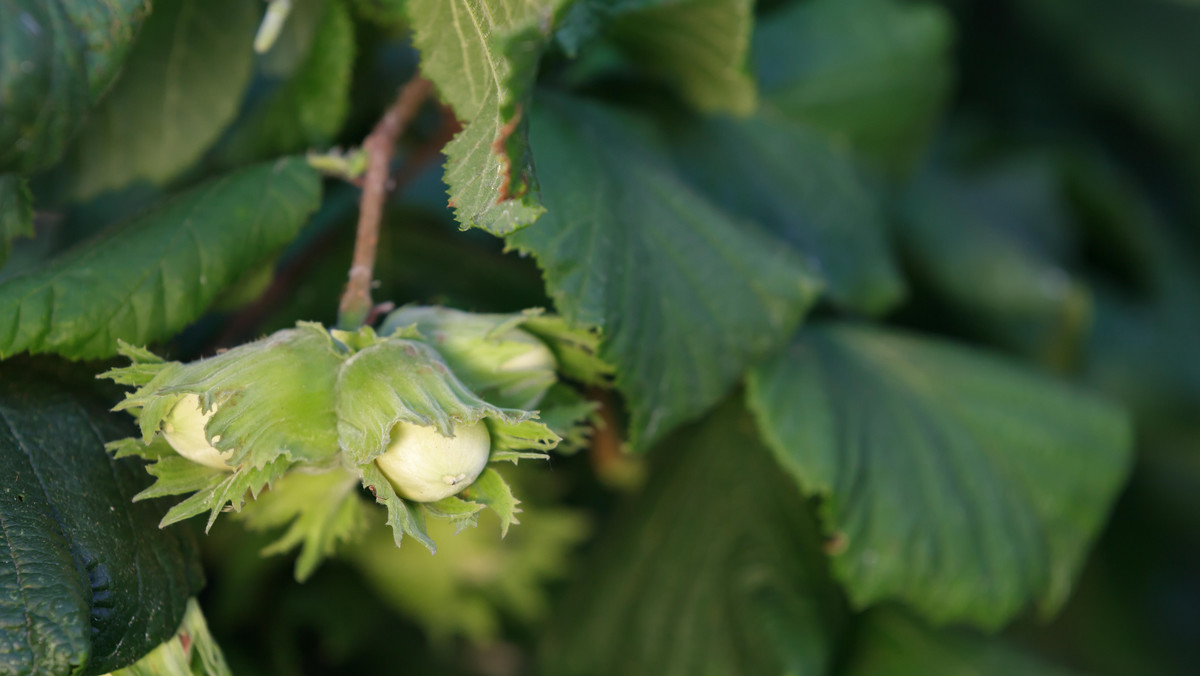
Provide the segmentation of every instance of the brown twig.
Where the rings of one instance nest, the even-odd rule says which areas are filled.
[[[362,144],[368,155],[368,167],[364,177],[355,247],[347,284],[339,306],[338,327],[347,330],[355,330],[365,322],[373,307],[370,294],[382,213],[387,194],[392,155],[398,138],[432,90],[432,84],[418,75],[402,88],[397,98]]]

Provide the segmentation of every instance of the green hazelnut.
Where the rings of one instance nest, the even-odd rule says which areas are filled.
[[[457,426],[452,437],[442,435],[435,427],[415,425],[403,422],[397,423],[392,429],[388,449],[374,461],[401,497],[418,502],[433,502],[459,493],[476,480],[489,461],[491,441],[486,423],[480,421],[474,424]]]

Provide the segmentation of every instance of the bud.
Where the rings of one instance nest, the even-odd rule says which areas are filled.
[[[549,387],[557,381],[555,356],[545,342],[519,327],[530,315],[474,314],[441,307],[408,306],[391,313],[384,324],[381,333],[387,335],[406,327],[413,327],[420,336],[434,347],[464,384],[484,398],[500,406],[531,410],[541,402]]]

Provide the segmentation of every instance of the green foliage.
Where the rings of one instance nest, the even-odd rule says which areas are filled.
[[[753,24],[753,1],[747,0],[585,0],[592,11],[599,14],[604,36],[613,42],[640,66],[672,83],[687,100],[699,110],[744,115],[751,113],[757,105],[755,81],[747,68]]]
[[[263,98],[256,100],[252,108],[222,143],[221,159],[228,164],[235,165],[326,146],[332,141],[344,123],[348,110],[348,97],[355,54],[355,30],[344,0],[326,0],[317,4],[323,9],[316,16],[312,26],[302,26],[294,30],[309,29],[312,34],[307,52],[286,80]],[[285,28],[285,32],[300,22],[293,14]]]
[[[754,220],[791,245],[809,260],[815,260],[829,298],[843,308],[869,314],[881,314],[894,307],[904,296],[905,287],[888,246],[886,225],[879,199],[863,183],[848,152],[819,133],[774,114],[765,113],[746,120],[711,118],[673,126],[672,145],[685,175],[732,214]]]
[[[1007,676],[1014,674],[1033,676],[1067,676],[1069,672],[1055,667],[1000,642],[990,641],[979,635],[959,630],[933,630],[919,621],[893,609],[884,608],[867,613],[856,630],[855,643],[851,658],[840,673],[849,676]]]
[[[194,541],[187,532],[157,530],[162,504],[130,502],[147,480],[136,461],[109,459],[103,444],[124,431],[78,380],[66,380],[9,362],[0,367],[0,465],[6,480],[0,492],[0,545],[6,565],[0,569],[2,644],[0,671],[17,674],[100,674],[130,664],[174,633],[190,595],[199,589],[203,579]]]
[[[137,31],[150,6],[149,0],[117,0],[101,3],[79,0],[47,3],[40,0],[5,0],[0,6],[4,20],[0,26],[0,120],[0,171],[37,171],[55,163],[86,117],[90,107],[97,103],[111,85],[119,71]]]
[[[916,267],[917,275],[959,314],[978,325],[978,333],[1062,367],[1069,366],[1071,356],[1090,327],[1091,296],[1083,281],[1071,275],[1068,266],[1078,249],[1056,175],[1048,164],[1028,160],[993,169],[988,175],[968,176],[931,171],[917,180],[907,196],[898,235],[904,250]]]
[[[300,160],[284,159],[233,173],[174,198],[150,212],[72,249],[42,268],[0,283],[0,357],[22,352],[38,353],[53,352],[72,359],[107,357],[117,353],[117,339],[143,344],[169,337],[200,316],[223,289],[238,280],[243,271],[274,254],[295,235],[320,198],[318,175]]]
[[[1091,396],[965,348],[878,329],[840,324],[823,324],[803,331],[789,350],[751,373],[748,398],[773,452],[804,490],[822,499],[822,514],[840,550],[832,563],[855,605],[862,607],[887,599],[901,599],[936,622],[967,621],[994,630],[1034,601],[1044,613],[1054,613],[1066,599],[1086,551],[1106,517],[1109,505],[1126,478],[1133,443],[1129,421],[1121,411]]]
[[[126,68],[114,88],[94,112],[65,159],[67,190],[74,199],[85,199],[140,179],[158,185],[173,179],[199,159],[236,115],[241,97],[252,73],[253,53],[249,47],[259,17],[254,4],[236,0],[181,0],[159,4],[140,32]]]
[[[26,674],[430,673],[479,674],[1061,674],[1042,657],[1096,673],[1195,673],[1200,362],[1193,343],[1200,330],[1200,98],[1194,85],[1200,6],[1192,0],[997,0],[276,0],[0,1],[0,456],[6,475],[0,506],[0,672]],[[367,171],[366,134],[397,113],[392,99],[417,73],[433,82],[433,94],[400,128],[387,177]],[[365,324],[325,328],[338,318],[349,266]],[[210,634],[194,598],[200,583],[189,533],[201,530]]]
[[[113,672],[111,676],[232,676],[223,655],[212,636],[197,601],[190,599],[183,620],[176,635],[130,666]]]
[[[25,180],[20,176],[9,174],[0,175],[0,267],[3,267],[9,256],[13,239],[20,237],[32,237],[34,233],[33,228],[33,219],[32,198]]]
[[[729,392],[749,364],[783,344],[816,295],[817,282],[803,260],[755,225],[734,220],[683,182],[652,132],[635,118],[595,104],[560,98],[540,100],[533,122],[533,139],[549,211],[537,226],[508,237],[510,245],[536,256],[558,310],[572,325],[598,326],[604,337],[600,356],[617,367],[616,384],[629,399],[632,413],[632,443],[646,449],[681,423],[694,418]]]
[[[897,0],[817,0],[795,3],[767,17],[755,39],[754,52],[764,104],[776,108],[790,118],[837,135],[880,166],[896,172],[906,170],[920,157],[950,89],[952,70],[948,56],[954,29],[946,12],[933,4],[901,2]]]
[[[840,634],[846,615],[842,600],[830,584],[815,521],[795,486],[785,479],[755,436],[752,423],[736,404],[726,404],[706,421],[665,441],[657,451],[646,491],[611,523],[596,552],[570,589],[549,635],[541,645],[543,672],[566,676],[588,674],[824,674],[833,664],[832,642]]]
[[[571,0],[408,0],[414,43],[422,55],[421,72],[435,84],[443,100],[452,107],[464,128],[446,148],[445,179],[456,218],[463,228],[478,227],[500,236],[533,223],[542,212],[523,120],[536,73],[539,52],[559,14]]]
[[[546,580],[564,577],[569,571],[569,550],[587,534],[586,522],[578,512],[549,508],[527,510],[527,521],[502,540],[496,540],[493,520],[486,517],[478,527],[458,530],[450,522],[430,522],[429,533],[441,543],[436,557],[416,548],[396,548],[384,529],[377,529],[345,555],[386,603],[419,621],[434,641],[441,643],[459,635],[479,643],[502,636],[505,617],[516,617],[527,623],[542,619],[550,604],[543,586]]]
[[[285,553],[297,546],[302,548],[295,565],[295,579],[302,582],[311,576],[322,559],[332,556],[340,545],[356,540],[368,527],[366,504],[358,495],[359,478],[351,472],[337,469],[319,474],[294,473],[278,481],[240,515],[250,528],[261,530],[276,529],[287,525],[287,531],[262,551],[264,555]]]

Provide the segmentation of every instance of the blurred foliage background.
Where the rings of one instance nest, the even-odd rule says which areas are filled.
[[[638,673],[778,673],[780,665],[760,655],[798,655],[795,664],[827,663],[850,674],[1015,673],[1185,674],[1200,669],[1200,219],[1200,3],[1189,0],[760,0],[752,54],[760,106],[835,139],[832,148],[794,136],[747,161],[738,157],[758,134],[774,139],[769,115],[752,130],[689,112],[682,96],[623,47],[637,35],[619,26],[596,36],[583,9],[560,32],[544,57],[537,86],[632,106],[663,130],[689,181],[720,197],[736,175],[765,191],[732,190],[718,201],[771,222],[796,217],[785,199],[788,166],[823,153],[824,169],[860,174],[871,200],[837,202],[847,212],[876,209],[887,231],[879,247],[898,251],[899,267],[836,258],[844,242],[824,232],[795,235],[822,252],[835,291],[815,314],[884,315],[888,322],[992,348],[1103,393],[1134,412],[1137,454],[1132,474],[1065,607],[1048,621],[1029,614],[993,637],[964,627],[932,628],[897,606],[853,614],[815,551],[825,545],[802,500],[759,449],[746,450],[755,489],[728,485],[719,440],[750,423],[726,405],[699,427],[670,436],[647,458],[615,455],[611,428],[582,453],[510,473],[526,503],[521,524],[499,541],[495,522],[441,538],[436,559],[414,545],[396,551],[382,524],[372,523],[364,544],[341,553],[301,585],[293,581],[291,557],[258,555],[273,538],[228,518],[200,539],[208,583],[199,601],[236,674],[413,673],[475,674],[572,673],[578,662],[627,674],[619,654],[643,655]],[[221,40],[199,52],[229,57],[182,66],[211,73],[228,122],[196,138],[184,172],[147,152],[139,165],[110,165],[104,136],[86,134],[68,150],[63,167],[36,177],[38,238],[17,241],[0,280],[13,278],[80,240],[159,201],[167,183],[184,186],[248,162],[308,148],[358,144],[417,64],[400,0],[300,0],[274,50],[241,62],[220,44],[249,44],[259,17],[246,0],[221,1]],[[452,113],[431,104],[406,136],[381,238],[375,298],[496,312],[551,305],[536,264],[485,232],[458,230],[446,200],[439,149],[457,128]],[[253,273],[168,346],[173,359],[211,353],[306,319],[333,323],[351,252],[358,191],[329,180],[319,212],[273,265]],[[710,551],[730,552],[745,544],[782,569],[802,571],[820,615],[764,579],[752,598],[784,627],[808,620],[813,632],[730,638],[742,611],[722,591],[750,573],[733,555],[703,569],[702,584],[683,574]],[[116,90],[97,118],[116,138],[138,123],[139,93]],[[663,597],[662,608],[692,608],[694,624],[666,612],[623,616],[623,593]],[[134,50],[164,49],[154,38],[174,17],[155,10]],[[758,533],[749,512],[794,536],[794,547]],[[629,643],[631,634],[679,644],[667,652]],[[611,421],[619,429],[628,421],[614,402]],[[781,165],[763,171],[763,156]]]

